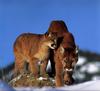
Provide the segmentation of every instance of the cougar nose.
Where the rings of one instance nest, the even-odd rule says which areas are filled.
[[[72,78],[69,79],[71,80],[66,80],[63,82],[67,85],[71,85],[76,81]]]

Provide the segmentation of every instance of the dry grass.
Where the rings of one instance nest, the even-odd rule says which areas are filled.
[[[36,79],[32,76],[29,74],[25,75],[27,74],[22,75],[19,79],[15,80],[17,81],[14,80],[10,81],[9,85],[13,87],[38,87],[49,86],[54,87],[55,85],[53,81],[52,82],[51,78],[48,77],[46,80],[42,80]],[[53,79],[53,78],[52,77],[52,79]]]

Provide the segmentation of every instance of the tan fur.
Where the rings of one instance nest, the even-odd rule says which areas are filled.
[[[38,60],[43,60],[47,59],[49,55],[49,51],[47,46],[42,45],[41,48],[40,47],[38,51],[34,56],[34,57],[40,59]]]
[[[15,62],[15,72],[16,74],[21,73],[25,72],[24,71],[24,66],[25,62],[29,63],[30,70],[32,74],[36,77],[40,76],[38,75],[39,71],[38,66],[38,62],[42,62],[43,60],[44,64],[47,64],[48,63],[47,59],[49,59],[49,57],[50,49],[54,49],[56,46],[56,44],[54,40],[56,40],[57,39],[56,34],[48,33],[50,34],[43,34],[39,35],[41,34],[24,33],[25,34],[21,34],[16,40],[14,44],[14,48]],[[41,66],[40,64],[41,68],[41,73],[42,75],[46,74],[46,66],[42,64]],[[53,43],[53,47],[52,45]]]
[[[69,32],[65,23],[63,22],[65,21],[61,21],[55,20],[56,21],[52,21],[48,30],[48,32],[56,32],[58,36],[57,47],[54,51],[51,52],[50,58],[52,69],[52,73],[57,73],[55,74],[56,78],[56,86],[59,87],[64,85],[64,81],[67,85],[69,85],[73,83],[72,72],[69,71],[70,69],[74,69],[75,64],[72,68],[73,61],[74,62],[76,63],[77,61],[78,56],[75,51],[76,47],[73,35]],[[67,71],[69,72],[65,71],[65,70],[69,70]],[[55,68],[55,72],[54,70]]]

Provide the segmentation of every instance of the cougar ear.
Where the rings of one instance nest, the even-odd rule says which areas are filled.
[[[48,37],[51,37],[53,35],[50,33],[49,32]]]
[[[63,54],[64,53],[64,49],[61,45],[60,49],[60,53]]]
[[[51,37],[53,35],[51,33],[47,32],[45,34],[46,37]]]
[[[49,33],[47,32],[45,32],[45,35]]]

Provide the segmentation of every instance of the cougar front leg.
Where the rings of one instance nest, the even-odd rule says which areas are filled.
[[[38,78],[39,77],[38,72],[39,74],[38,62],[39,61],[35,58],[32,58],[29,63],[31,74],[36,78]]]
[[[43,77],[47,77],[46,72],[47,65],[48,63],[48,59],[47,59],[43,61],[42,61],[40,65],[40,75]]]
[[[14,72],[14,76],[12,77],[15,77],[19,75],[19,74],[23,74],[24,68],[24,62],[23,58],[19,55],[16,55],[15,60],[15,65]]]
[[[55,67],[56,71],[56,76],[55,81],[56,87],[60,87],[64,85],[63,78],[63,72],[62,65],[60,62],[58,63],[55,64],[56,69]]]

